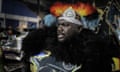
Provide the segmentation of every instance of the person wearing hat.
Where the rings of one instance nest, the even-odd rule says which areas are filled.
[[[97,34],[91,30],[89,29],[84,29],[83,26],[81,19],[78,17],[76,17],[77,13],[76,15],[75,11],[71,9],[73,8],[68,8],[63,14],[62,16],[58,18],[57,35],[58,43],[58,47],[54,49],[51,49],[51,53],[53,53],[53,57],[54,55],[57,61],[62,61],[66,63],[67,64],[72,64],[74,66],[75,64],[77,68],[75,71],[74,68],[73,69],[73,70],[69,72],[71,72],[76,71],[74,72],[112,72],[112,57],[116,57],[120,56],[120,53],[119,55],[120,50],[118,45],[111,36],[106,36],[103,38],[102,39],[101,35]]]
[[[62,58],[57,58],[55,57],[60,57],[61,54],[63,58],[63,55],[65,55],[65,58],[67,61],[66,56],[67,58],[67,55],[69,60],[69,56],[70,56],[68,52],[65,50],[69,50],[68,49],[64,47],[66,47],[68,42],[68,45],[70,45],[71,39],[76,38],[80,31],[81,31],[82,25],[80,21],[78,20],[80,19],[75,19],[76,15],[76,14],[72,8],[68,8],[63,14],[63,15],[57,18],[58,19],[57,24],[57,36],[56,34],[57,40],[52,43],[50,47],[48,47],[41,52],[38,56],[39,57],[35,56],[37,57],[32,57],[30,58],[31,64],[31,71],[34,72],[55,72],[53,71],[58,72],[70,72],[74,71],[72,72],[79,70],[77,69],[81,68],[81,65],[77,66],[75,63],[75,65],[73,64],[68,60],[69,62],[63,62],[65,61],[60,59]],[[80,43],[75,40],[77,39],[73,40],[75,43],[77,47],[77,44]],[[75,53],[74,51],[71,52]],[[68,16],[65,15],[68,14]],[[60,51],[58,50],[59,48],[60,50]],[[58,56],[57,53],[55,53],[58,52]],[[80,57],[79,54],[78,57]],[[53,50],[56,50],[56,52],[55,51]],[[67,17],[64,17],[65,16]],[[70,49],[71,51],[71,48]],[[65,52],[67,53],[64,53]],[[71,54],[72,56],[72,53]]]
[[[112,39],[110,38],[105,40],[100,37],[92,31],[88,29],[84,29],[80,18],[72,8],[71,6],[70,8],[66,9],[63,14],[59,17],[57,19],[57,34],[56,36],[57,40],[51,42],[54,42],[49,45],[45,45],[46,48],[43,49],[43,51],[41,51],[41,53],[35,56],[30,58],[31,66],[30,64],[31,70],[33,72],[112,72],[112,65],[111,67],[112,59],[112,53],[108,52],[109,49],[109,47],[112,51],[113,47],[116,48],[118,47],[108,39]]]

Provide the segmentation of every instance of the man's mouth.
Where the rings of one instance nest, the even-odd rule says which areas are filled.
[[[57,36],[60,38],[64,36],[64,35],[61,34]]]
[[[60,39],[64,37],[64,34],[58,34],[58,38]]]

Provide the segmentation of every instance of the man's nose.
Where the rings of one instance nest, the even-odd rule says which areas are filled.
[[[60,25],[59,25],[57,30],[59,31],[63,31],[63,27]]]

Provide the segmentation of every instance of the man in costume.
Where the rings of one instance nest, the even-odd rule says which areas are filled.
[[[112,68],[111,64],[112,62],[112,58],[113,56],[117,56],[118,51],[114,54],[115,51],[117,51],[118,47],[113,41],[111,37],[109,35],[106,39],[106,37],[103,38],[96,34],[92,31],[87,29],[83,29],[83,26],[80,20],[80,17],[75,17],[78,16],[74,10],[71,7],[66,10],[65,11],[62,15],[63,16],[58,17],[57,34],[57,40],[49,45],[39,54],[30,58],[31,64],[31,71],[34,72],[112,72]]]

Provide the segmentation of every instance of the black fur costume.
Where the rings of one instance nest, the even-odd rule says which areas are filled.
[[[53,54],[51,55],[55,56],[58,61],[61,60],[61,61],[65,61],[66,63],[70,63],[79,65],[81,64],[83,65],[80,71],[78,72],[112,72],[111,63],[112,65],[112,57],[114,56],[118,56],[119,50],[118,46],[114,43],[113,38],[109,36],[107,36],[103,38],[100,36],[93,33],[92,31],[88,30],[84,30],[77,36],[75,36],[70,40],[63,43],[58,43],[58,46],[56,48],[52,47],[51,50]]]
[[[38,30],[33,32],[26,37],[23,42],[23,50],[24,50],[27,57],[34,55],[43,50],[48,50],[52,52],[51,56],[56,58],[59,61],[64,61],[64,62],[73,64],[78,65],[82,64],[82,68],[77,72],[112,72],[111,64],[112,62],[112,57],[114,56],[118,56],[119,50],[118,45],[113,41],[113,37],[109,36],[101,37],[101,35],[98,35],[89,30],[83,29],[78,36],[75,36],[69,40],[64,42],[65,43],[59,43],[56,39],[56,32],[54,32],[54,34],[49,33],[45,32],[47,30]]]

